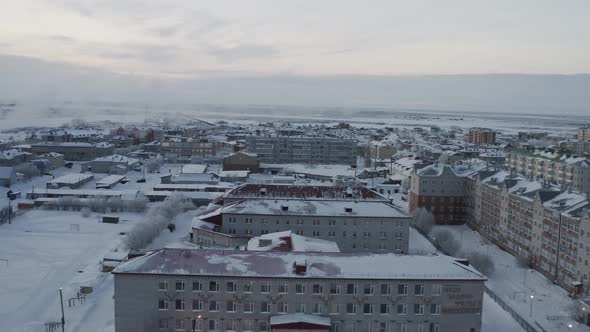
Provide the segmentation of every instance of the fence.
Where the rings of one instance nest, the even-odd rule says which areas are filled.
[[[529,323],[519,314],[515,311],[505,302],[486,286],[484,284],[484,291],[488,296],[502,307],[506,311],[510,314],[513,318],[525,331],[530,332],[548,332],[543,328],[539,324],[535,322],[537,326],[536,328]]]
[[[0,210],[0,225],[4,224],[4,223],[8,222],[8,209],[7,207]],[[10,216],[12,217],[10,218],[14,218],[23,214],[27,212],[29,210],[27,209],[22,209],[18,210],[13,210]]]

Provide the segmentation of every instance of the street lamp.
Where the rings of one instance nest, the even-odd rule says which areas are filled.
[[[568,330],[571,331],[573,326],[571,323],[569,324],[568,325]]]
[[[530,300],[531,298],[530,305],[530,317],[532,317],[533,306],[533,302],[534,296],[532,295],[530,295]]]

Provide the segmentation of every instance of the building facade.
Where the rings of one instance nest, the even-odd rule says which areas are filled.
[[[385,252],[408,253],[409,229],[411,217],[393,206],[380,202],[328,201],[314,201],[259,199],[234,202],[220,208],[213,212],[199,217],[201,221],[206,222],[205,227],[200,223],[193,227],[193,243],[206,246],[222,245],[231,247],[243,243],[243,239],[275,232],[291,230],[297,234],[336,242],[342,252]],[[221,236],[225,239],[223,243],[214,242]],[[236,242],[232,242],[228,237],[234,238]]]
[[[248,136],[246,140],[248,151],[256,154],[260,162],[273,163],[295,163],[318,164],[341,164],[356,165],[356,157],[357,141],[353,139],[320,137],[294,136]]]
[[[469,131],[469,135],[468,139],[469,143],[481,145],[492,145],[496,143],[496,132],[488,128],[473,127]]]
[[[258,252],[178,249],[162,249],[124,262],[115,269],[115,331],[135,332],[156,331],[273,331],[283,330],[301,331],[299,323],[320,322],[329,326],[331,331],[395,332],[410,331],[439,332],[448,331],[480,332],[484,277],[467,263],[447,256],[423,255]],[[273,321],[288,321],[291,325],[272,326]]]

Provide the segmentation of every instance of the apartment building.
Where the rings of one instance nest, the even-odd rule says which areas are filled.
[[[231,203],[196,218],[192,229],[193,243],[205,246],[219,245],[230,247],[241,245],[251,237],[276,232],[292,230],[297,234],[336,242],[342,252],[385,252],[408,253],[410,216],[395,207],[382,202],[374,202],[309,200],[253,199]]]
[[[160,143],[160,151],[168,161],[190,161],[193,157],[202,158],[212,157],[216,155],[216,150],[213,142],[205,138],[200,138],[183,137],[179,138],[169,138]]]
[[[483,289],[486,278],[466,262],[448,256],[424,255],[262,252],[178,249],[161,249],[123,262],[113,272],[114,276],[115,332],[179,331],[367,331],[479,332],[481,328]]]
[[[357,141],[353,139],[325,137],[293,136],[250,136],[246,138],[247,150],[256,154],[260,162],[273,163],[295,163],[318,164],[339,164],[356,165],[356,157]]]
[[[590,252],[590,219],[588,213],[590,206],[587,195],[568,191],[563,191],[558,187],[530,180],[523,176],[511,174],[505,171],[490,172],[486,171],[468,179],[466,190],[467,195],[466,214],[467,223],[481,234],[515,256],[526,259],[529,265],[538,270],[546,276],[568,290],[578,293],[589,287],[590,268],[589,264]]]
[[[496,143],[496,132],[488,128],[474,127],[469,129],[469,135],[468,139],[469,143],[481,145],[492,145]]]
[[[577,130],[577,139],[580,140],[590,140],[590,125],[587,125],[582,127]]]
[[[590,192],[590,162],[587,158],[574,155],[565,154],[552,149],[514,149],[507,154],[506,165],[510,171],[522,174],[532,179],[559,185],[563,189],[570,189],[574,191],[587,193]]]
[[[453,166],[441,164],[436,164],[424,167],[415,171],[410,183],[410,195],[409,208],[411,212],[419,208],[424,208],[433,213],[436,224],[461,224],[465,223],[465,211],[467,195],[466,188],[466,179],[468,176],[476,173],[485,167],[485,164],[481,164],[459,165]]]

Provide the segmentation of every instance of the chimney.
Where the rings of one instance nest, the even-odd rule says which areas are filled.
[[[298,275],[305,275],[307,271],[307,263],[305,260],[301,261],[302,260],[296,260],[293,264],[293,272]]]

